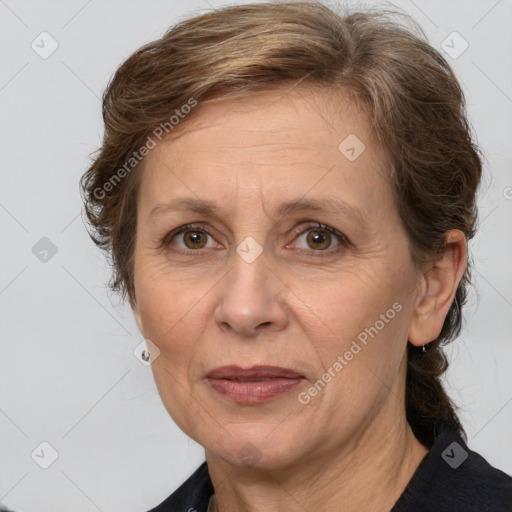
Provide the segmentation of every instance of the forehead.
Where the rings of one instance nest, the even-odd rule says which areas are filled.
[[[183,194],[205,199],[215,199],[227,202],[251,198],[257,195],[264,201],[313,193],[342,191],[347,200],[369,199],[386,185],[386,173],[383,155],[374,142],[366,114],[350,102],[318,90],[310,89],[292,90],[288,88],[249,94],[246,96],[196,107],[193,118],[186,119],[146,157],[141,185],[141,209],[153,208],[155,204]]]
[[[326,89],[308,88],[299,89],[280,88],[240,95],[204,105],[199,104],[192,113],[189,120],[185,117],[181,125],[176,126],[159,149],[172,145],[176,153],[181,155],[189,150],[192,144],[198,152],[205,150],[223,152],[230,150],[235,155],[239,149],[245,153],[279,153],[286,145],[286,151],[318,150],[324,153],[334,150],[338,151],[338,143],[351,133],[368,144],[373,135],[365,112],[349,100]]]

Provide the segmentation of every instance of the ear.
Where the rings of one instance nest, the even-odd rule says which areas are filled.
[[[421,290],[417,298],[414,314],[408,337],[409,342],[417,346],[422,346],[434,340],[439,336],[447,314],[453,302],[459,284],[467,266],[467,243],[464,233],[459,230],[449,230],[445,236],[445,251],[439,260],[423,274]]]

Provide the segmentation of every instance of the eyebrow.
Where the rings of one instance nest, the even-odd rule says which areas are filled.
[[[368,219],[366,213],[362,210],[338,198],[308,199],[301,198],[294,200],[290,200],[279,205],[276,211],[276,216],[283,217],[292,213],[309,212],[314,212],[337,213],[355,221],[362,227],[366,226]],[[213,202],[194,198],[181,198],[166,204],[159,203],[152,208],[148,215],[148,219],[156,215],[173,211],[190,211],[198,214],[216,216],[221,214],[222,208]]]

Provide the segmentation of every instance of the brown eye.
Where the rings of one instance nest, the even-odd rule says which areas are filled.
[[[318,223],[315,223],[315,225],[311,225],[305,228],[298,228],[298,235],[293,244],[296,249],[307,250],[312,253],[320,253],[323,251],[326,253],[331,253],[344,247],[346,247],[349,242],[345,235],[330,226]]]
[[[203,249],[210,249],[218,246],[213,238],[206,229],[204,229],[199,225],[185,225],[172,232],[165,237],[164,243],[167,247],[181,250],[186,252],[188,250],[197,251]]]
[[[307,234],[306,240],[308,244],[311,249],[320,250],[324,250],[329,248],[332,242],[332,238],[330,234],[324,231],[320,230],[310,230]]]
[[[183,234],[183,241],[187,249],[200,249],[206,246],[207,242],[207,236],[204,232],[198,231],[188,231]]]

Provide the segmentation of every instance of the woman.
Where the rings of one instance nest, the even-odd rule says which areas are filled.
[[[140,331],[148,341],[143,358],[150,363],[164,405],[179,428],[205,448],[206,462],[175,492],[153,511],[441,511],[512,510],[512,480],[466,446],[463,429],[440,379],[447,365],[441,346],[458,335],[468,282],[467,241],[474,236],[476,214],[475,197],[481,174],[481,161],[465,118],[463,93],[448,63],[411,28],[406,28],[386,13],[366,12],[341,15],[320,4],[300,2],[229,7],[184,21],[131,56],[116,73],[104,96],[104,144],[81,183],[93,240],[113,256],[113,288],[128,296]]]

